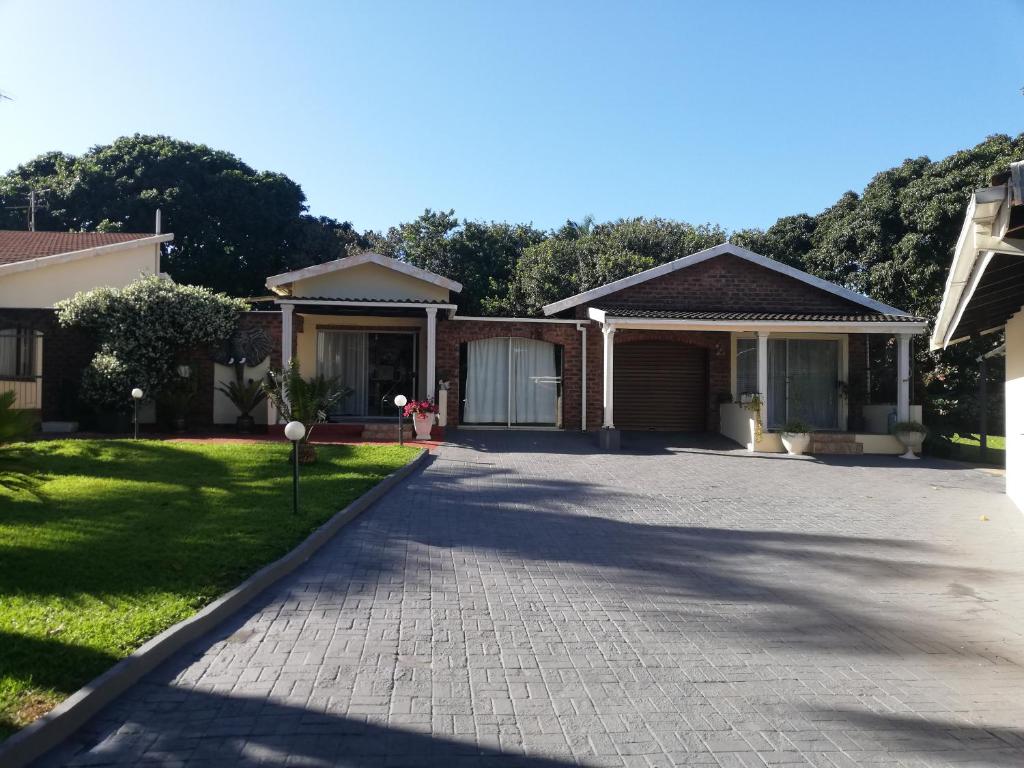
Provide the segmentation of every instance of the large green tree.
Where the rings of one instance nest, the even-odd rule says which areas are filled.
[[[39,230],[87,231],[94,230],[144,232],[153,231],[156,209],[162,209],[164,231],[175,233],[175,240],[166,249],[165,269],[179,282],[199,284],[234,295],[255,295],[265,292],[264,281],[268,275],[345,255],[347,247],[365,243],[348,223],[307,215],[305,197],[299,185],[281,173],[255,170],[230,153],[164,136],[134,135],[92,149],[80,156],[53,152],[41,156],[0,177],[0,227],[17,229],[26,227],[25,203],[31,190],[37,192],[41,203],[35,220]]]

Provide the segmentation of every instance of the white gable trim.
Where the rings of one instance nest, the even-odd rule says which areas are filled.
[[[167,233],[148,237],[97,246],[91,248],[38,257],[8,264],[0,265],[0,276],[38,269],[82,259],[128,250],[145,245],[156,245],[173,240],[173,233]]]
[[[455,292],[462,292],[462,284],[418,267],[372,252],[364,253],[327,262],[291,272],[275,275],[267,278],[266,285],[269,289],[280,295],[288,295],[289,291],[283,287],[297,281],[323,275],[369,263],[374,264]]]
[[[547,305],[543,309],[545,315],[551,315],[610,294],[700,263],[724,254],[730,254],[775,271],[824,291],[885,314],[906,315],[905,311],[889,306],[858,293],[730,243],[724,243],[696,253]]]

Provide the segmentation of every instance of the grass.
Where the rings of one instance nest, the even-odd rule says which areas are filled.
[[[280,443],[214,444],[111,440],[63,440],[13,445],[0,452],[0,739],[28,723],[159,632],[192,614],[265,564],[283,555],[333,514],[415,456],[416,450],[394,446],[318,446],[319,462],[302,468],[300,515],[292,515],[289,447]]]
[[[977,463],[981,462],[980,443],[980,434],[958,433],[951,438],[954,448],[953,458],[964,461]],[[1005,436],[987,435],[987,463],[1005,465]]]

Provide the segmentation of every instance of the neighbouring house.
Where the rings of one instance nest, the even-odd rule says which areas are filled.
[[[931,341],[931,349],[942,349],[970,338],[980,338],[1004,330],[1005,378],[1006,487],[1008,495],[1024,511],[1024,162],[1012,164],[1010,170],[993,178],[991,186],[974,191],[957,244]]]
[[[102,286],[122,287],[144,275],[160,273],[161,244],[173,240],[173,234],[15,231],[0,230],[0,391],[15,390],[17,408],[36,412],[44,422],[77,421],[77,392],[82,370],[92,356],[94,345],[78,333],[59,328],[55,320],[54,304],[79,292]]]
[[[893,421],[921,420],[921,406],[912,404],[911,337],[927,330],[925,320],[734,245],[726,243],[546,306],[542,318],[464,317],[457,313],[458,282],[378,254],[367,253],[268,278],[267,284],[280,308],[280,365],[295,357],[304,373],[339,376],[352,391],[333,411],[330,420],[363,434],[395,419],[394,396],[440,399],[443,426],[598,430],[605,445],[614,445],[619,430],[665,430],[719,432],[754,451],[782,451],[778,431],[788,420],[801,419],[816,429],[811,451],[822,453],[901,453],[904,449],[888,430]],[[871,370],[866,344],[873,336],[895,345],[897,360],[892,402],[869,402],[868,377],[886,373]]]

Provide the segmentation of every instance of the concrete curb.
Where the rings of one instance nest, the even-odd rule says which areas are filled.
[[[295,548],[276,561],[262,568],[239,585],[193,615],[167,629],[77,691],[48,713],[0,743],[0,766],[7,768],[22,768],[57,747],[101,710],[145,675],[191,642],[204,635],[242,608],[268,587],[304,563],[344,527],[403,480],[428,462],[430,453],[422,449],[419,456],[389,475],[318,528]]]

